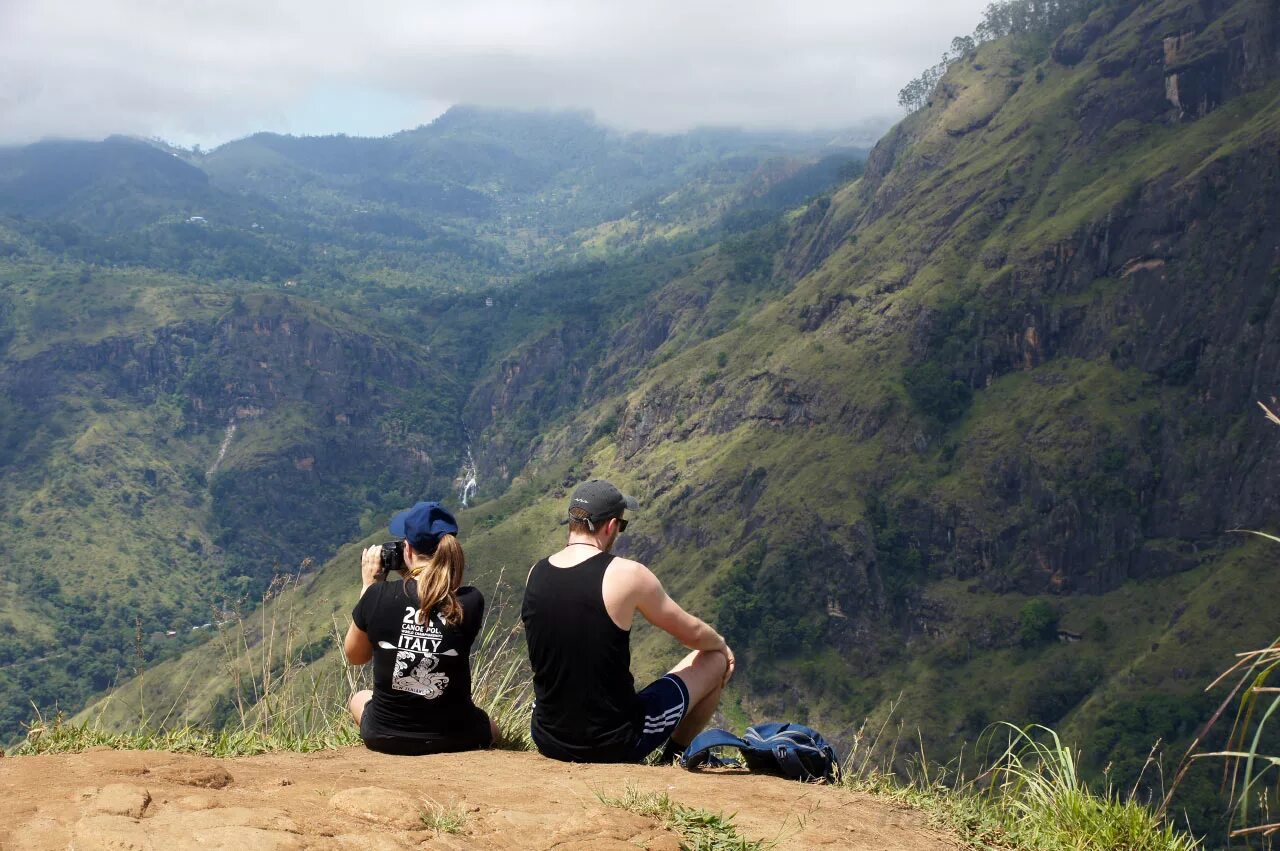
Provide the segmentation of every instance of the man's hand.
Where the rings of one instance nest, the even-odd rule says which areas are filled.
[[[373,545],[362,551],[361,562],[362,592],[383,578],[384,573],[381,569],[380,559],[381,545]]]
[[[736,660],[731,648],[725,643],[723,650],[727,660],[727,665],[725,674],[721,686],[723,689],[727,685],[735,670]]]

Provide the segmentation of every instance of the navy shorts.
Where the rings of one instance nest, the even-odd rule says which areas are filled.
[[[652,751],[666,744],[677,725],[683,720],[689,709],[689,697],[687,687],[679,677],[673,674],[667,674],[652,683],[637,694],[641,704],[641,715],[637,723],[639,733],[632,754],[632,762],[642,762]]]

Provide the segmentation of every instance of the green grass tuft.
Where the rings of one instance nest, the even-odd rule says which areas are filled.
[[[689,851],[761,851],[773,847],[773,843],[743,838],[733,825],[732,818],[673,802],[667,793],[645,793],[628,784],[621,796],[609,796],[597,791],[597,797],[602,804],[660,820],[665,828],[679,834],[682,849]]]
[[[1196,838],[1182,833],[1132,795],[1122,796],[1109,787],[1100,793],[1091,790],[1078,774],[1079,754],[1063,743],[1054,731],[1043,727],[1020,728],[1007,724],[993,725],[984,736],[988,743],[1003,733],[1008,739],[995,759],[974,778],[966,775],[961,764],[944,767],[929,764],[922,754],[909,761],[906,770],[891,768],[898,763],[895,746],[879,747],[888,728],[887,721],[871,738],[860,733],[843,766],[843,786],[887,798],[927,813],[935,825],[953,831],[972,848],[1038,851],[1194,851],[1203,847]]]
[[[991,785],[977,795],[977,802],[995,813],[998,826],[1016,847],[1049,851],[1087,849],[1119,851],[1191,851],[1201,846],[1194,838],[1179,833],[1138,801],[1123,797],[1109,787],[1099,794],[1091,791],[1078,773],[1079,754],[1063,744],[1054,731],[1041,727],[1018,728],[1004,723],[992,729],[1010,732],[1008,745],[987,773]]]

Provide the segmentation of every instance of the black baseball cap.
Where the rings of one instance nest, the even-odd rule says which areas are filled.
[[[569,515],[572,520],[593,523],[620,516],[624,509],[638,510],[638,502],[632,497],[624,494],[608,481],[600,479],[592,479],[581,484],[573,491],[569,504]]]

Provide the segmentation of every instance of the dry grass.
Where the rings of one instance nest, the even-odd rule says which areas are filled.
[[[15,754],[74,752],[97,746],[165,750],[221,756],[247,755],[274,751],[313,751],[361,743],[359,733],[345,706],[351,693],[371,687],[371,666],[350,666],[341,651],[347,624],[334,620],[327,641],[330,646],[320,659],[307,659],[314,649],[303,631],[305,598],[299,587],[301,572],[275,578],[256,609],[248,616],[237,615],[220,625],[215,640],[222,653],[221,667],[231,686],[230,718],[222,717],[199,723],[175,723],[185,692],[162,712],[146,710],[141,698],[146,672],[139,670],[139,718],[128,733],[114,732],[103,727],[100,717],[73,724],[59,713],[47,719],[37,709],[24,741],[14,750]],[[499,747],[526,751],[533,746],[528,734],[533,697],[520,631],[501,627],[509,600],[501,599],[487,611],[472,656],[472,693],[475,703],[489,714],[499,728]]]
[[[529,733],[533,706],[533,688],[520,625],[503,629],[505,612],[517,602],[507,597],[499,597],[493,606],[486,608],[486,616],[473,651],[472,664],[472,694],[474,702],[487,713],[499,730],[498,747],[519,750],[533,750],[533,743]],[[500,576],[497,587],[503,587]]]

